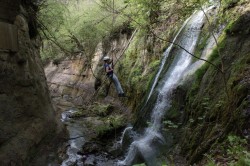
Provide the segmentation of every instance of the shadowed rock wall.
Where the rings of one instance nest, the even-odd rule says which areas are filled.
[[[0,47],[0,157],[1,165],[23,165],[26,160],[32,157],[30,151],[35,152],[35,148],[49,133],[55,129],[54,112],[50,99],[46,82],[46,80],[39,54],[39,50],[40,44],[34,35],[32,40],[30,34],[29,18],[25,12],[27,6],[27,2],[23,8],[18,0],[12,0],[11,2],[7,1],[0,1],[1,5],[0,20],[3,24],[7,23],[14,27],[14,32],[16,29],[18,48],[15,52],[9,48],[4,49]],[[14,33],[11,33],[6,36],[6,40]],[[9,11],[3,13],[2,11]],[[3,44],[6,41],[2,41]]]

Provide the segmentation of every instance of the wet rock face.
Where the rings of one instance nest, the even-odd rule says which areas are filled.
[[[50,93],[54,103],[58,106],[74,107],[72,105],[79,106],[83,106],[89,103],[90,100],[93,100],[94,93],[98,92],[98,95],[106,96],[107,95],[113,96],[117,96],[117,93],[113,84],[110,85],[110,82],[106,78],[106,74],[103,67],[103,63],[102,59],[103,55],[109,55],[113,59],[114,63],[118,62],[117,59],[121,55],[122,51],[126,48],[127,42],[127,34],[122,34],[119,39],[115,40],[110,39],[104,44],[100,43],[96,48],[95,52],[92,56],[90,68],[90,61],[88,57],[85,52],[69,57],[62,58],[59,60],[54,60],[54,62],[51,62],[44,67],[48,85],[50,90]],[[115,73],[118,73],[119,70],[117,66],[115,69]]]
[[[1,0],[0,3],[0,20],[3,21],[1,20],[8,22],[14,22],[15,18],[18,13],[18,9],[20,4],[20,0],[11,0],[13,1],[5,0]]]
[[[39,46],[40,48],[39,40],[30,40],[28,21],[22,14],[16,16],[13,26],[17,26],[18,44],[19,47],[17,52],[12,52],[8,50],[4,50],[0,49],[0,126],[0,157],[1,165],[22,165],[22,163],[30,157],[29,154],[31,150],[35,152],[34,146],[40,143],[43,138],[52,130],[55,128],[54,117],[54,111],[50,99],[46,82],[45,76],[39,55]]]
[[[200,79],[198,79],[199,82],[193,84],[187,93],[188,95],[186,99],[185,110],[186,121],[187,130],[179,136],[182,138],[181,153],[185,155],[191,165],[198,162],[203,158],[203,153],[212,152],[213,148],[217,149],[221,146],[219,142],[223,142],[228,137],[228,133],[232,134],[232,133],[242,137],[249,137],[249,106],[250,108],[249,96],[250,78],[249,80],[250,72],[249,64],[250,58],[250,44],[249,29],[249,23],[250,17],[249,12],[247,12],[240,16],[232,25],[227,27],[225,39],[220,42],[224,45],[220,52],[223,57],[224,68],[227,69],[225,73],[227,74],[226,81],[228,86],[230,84],[228,98],[225,94],[225,88],[222,81],[218,81],[221,77],[220,73],[215,72],[215,69],[210,66],[204,73]],[[238,111],[238,114],[231,114]]]
[[[89,70],[86,63],[86,59],[82,57],[79,54],[79,56],[71,59],[67,58],[61,61],[57,64],[53,64],[52,62],[45,67],[45,71],[50,92],[53,99],[57,105],[67,105],[67,102],[72,103],[75,105],[84,105],[91,97],[94,92],[94,80],[90,68]]]

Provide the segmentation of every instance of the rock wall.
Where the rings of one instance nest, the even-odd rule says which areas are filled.
[[[94,79],[90,69],[87,69],[86,59],[80,56],[72,58],[67,58],[63,60],[57,65],[53,64],[52,62],[48,64],[45,68],[45,71],[47,79],[48,85],[50,88],[50,92],[54,102],[58,105],[62,106],[85,105],[88,100],[94,92]]]
[[[102,84],[100,84],[101,88],[98,90],[98,94],[105,94],[105,84],[109,84],[108,80],[104,81],[106,77],[103,69],[103,65],[102,58],[105,52],[116,62],[117,58],[121,55],[121,53],[126,46],[127,42],[127,34],[119,35],[119,38],[112,41],[108,41],[104,44],[100,44],[98,45],[91,61],[91,68],[90,68],[88,60],[85,54],[80,54],[74,57],[67,57],[59,62],[57,65],[52,62],[45,66],[45,71],[47,79],[48,84],[52,98],[56,105],[62,108],[78,106],[78,107],[85,106],[89,101],[93,99],[93,95],[96,93],[95,88],[96,78],[101,79]],[[111,84],[110,93],[108,93],[112,96],[117,96],[115,89]]]
[[[232,133],[247,141],[248,146],[250,141],[250,131],[249,127],[250,113],[250,102],[249,98],[250,94],[250,70],[249,66],[250,58],[250,40],[249,36],[250,32],[250,7],[246,2],[245,8],[239,6],[229,12],[232,13],[236,11],[242,13],[235,21],[233,20],[225,27],[224,31],[218,40],[218,47],[213,50],[208,60],[217,66],[221,68],[221,55],[224,68],[224,75],[213,66],[206,64],[196,71],[192,78],[183,85],[179,86],[175,91],[171,109],[167,113],[165,120],[171,121],[174,124],[178,124],[178,129],[169,129],[174,136],[176,147],[172,152],[172,156],[177,156],[179,150],[181,155],[185,157],[189,165],[197,164],[203,159],[205,154],[217,156],[222,155],[226,158],[230,155],[220,149],[223,147],[226,151],[230,145],[225,145],[227,137]],[[230,160],[222,160],[222,162],[229,164]],[[233,157],[237,158],[235,153]],[[220,52],[217,51],[219,47]],[[220,163],[215,163],[220,165]]]
[[[249,126],[250,114],[250,102],[249,98],[250,92],[250,70],[249,66],[250,60],[250,27],[250,9],[244,13],[234,22],[225,28],[225,37],[219,41],[220,53],[222,56],[225,72],[224,76],[213,67],[211,66],[205,66],[196,72],[196,80],[188,90],[184,105],[185,107],[186,120],[185,125],[186,129],[181,137],[186,139],[182,139],[182,153],[185,154],[190,164],[195,163],[202,159],[203,154],[216,147],[218,148],[218,142],[221,142],[227,138],[229,134],[236,134],[241,137],[247,139],[248,143],[250,142],[250,130]],[[213,63],[219,66],[221,65],[217,51],[215,51],[211,55],[212,59],[210,59]],[[224,83],[223,77],[225,77],[225,81]],[[226,85],[228,89],[224,89]],[[189,119],[193,120],[191,123]]]
[[[0,12],[1,22],[7,22],[16,29],[17,35],[18,51],[17,49],[14,53],[10,48],[4,49],[0,47],[0,128],[0,157],[1,165],[23,165],[25,161],[27,163],[28,159],[35,155],[36,147],[45,137],[55,131],[56,125],[54,118],[54,112],[49,95],[44,72],[39,53],[40,41],[33,36],[32,40],[30,36],[30,27],[28,23],[30,21],[25,11],[27,6],[26,7],[22,7],[19,1],[10,1],[17,4],[12,8],[8,8],[12,3],[1,1],[4,5],[0,7],[10,9],[16,11],[20,11],[14,18],[12,14],[9,18],[1,13]],[[6,39],[10,37],[7,34]]]
[[[171,105],[171,109],[167,111],[162,128],[163,134],[167,140],[172,137],[174,146],[164,155],[169,157],[176,164],[182,160],[187,163],[182,165],[194,165],[198,163],[208,155],[203,155],[215,151],[215,156],[226,155],[217,151],[222,145],[230,134],[235,134],[248,142],[247,146],[249,151],[250,136],[249,121],[250,100],[249,99],[250,94],[249,63],[250,54],[249,22],[250,18],[249,5],[249,1],[231,9],[224,9],[223,18],[217,17],[222,20],[225,19],[230,22],[225,22],[221,25],[215,24],[221,28],[227,26],[218,40],[219,54],[217,47],[212,53],[209,61],[219,68],[221,68],[221,56],[223,61],[225,72],[223,76],[214,66],[206,64],[201,68],[184,84],[178,87],[173,93],[173,97]],[[150,116],[150,103],[147,111],[143,110],[138,112],[136,118],[134,127],[140,129],[148,125],[145,119]],[[132,103],[143,98],[138,96],[134,93],[140,88],[135,88],[133,94],[133,98]],[[131,90],[138,85],[141,86],[143,82],[143,78],[151,78],[150,77],[139,77],[140,82],[130,87]],[[206,42],[200,42],[195,55],[199,54],[205,48],[200,46],[201,43],[208,43]],[[132,79],[128,78],[129,74],[123,74],[128,80],[132,80],[136,78],[138,70],[132,75]],[[207,41],[209,35],[204,35],[202,41]],[[225,159],[221,164],[229,162]],[[225,86],[227,86],[227,95],[225,92]],[[166,142],[171,145],[171,140]],[[134,69],[131,66],[130,71]],[[197,165],[206,165],[203,163]],[[237,158],[235,154],[232,156]],[[225,82],[222,78],[225,77]],[[144,93],[142,96],[146,96]]]

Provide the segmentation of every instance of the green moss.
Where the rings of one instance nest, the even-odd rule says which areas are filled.
[[[198,82],[200,82],[203,77],[209,66],[208,64],[205,64],[195,72],[195,75]]]
[[[250,53],[248,54],[247,54],[243,56],[235,62],[234,61],[231,73],[231,76],[227,83],[231,88],[237,88],[237,91],[240,92],[244,91],[246,85],[244,84],[239,84],[242,79],[245,75],[246,69],[248,65],[249,67]]]
[[[233,25],[234,27],[235,21],[230,21],[232,22],[229,22],[225,29],[226,34],[232,34],[231,30],[232,32],[232,29]]]
[[[204,75],[207,71],[209,67],[209,65],[208,64],[204,64],[203,66],[196,71],[194,75],[195,75],[195,81],[193,81],[193,82],[187,93],[187,98],[189,102],[190,103],[194,103],[195,100],[198,92],[200,88],[200,84],[202,79]]]
[[[95,130],[98,135],[98,136],[102,137],[101,136],[108,132],[112,130],[112,127],[108,124],[104,125],[101,125],[97,127],[96,128]]]
[[[152,61],[149,65],[150,71],[154,71],[159,67],[160,61],[161,60],[154,60],[156,61]]]
[[[168,118],[173,119],[175,119],[179,117],[180,115],[180,110],[178,109],[173,109],[175,108],[179,108],[177,106],[173,106],[172,109],[168,110],[167,114]]]
[[[219,159],[217,163],[215,164],[219,165],[226,161],[227,164],[229,165],[244,166],[248,166],[250,162],[250,154],[247,149],[247,143],[246,139],[240,137],[233,134],[229,134],[226,139],[222,144],[214,146],[213,147],[211,151],[211,153],[209,156],[211,162],[212,159],[216,160],[217,158]],[[218,152],[224,153],[223,154],[222,156],[218,156]],[[206,166],[210,165],[208,164],[206,164]]]
[[[90,108],[91,111],[100,116],[106,116],[110,114],[114,109],[114,106],[113,106],[109,104],[105,105],[107,104],[103,104],[95,102],[94,105],[93,104]]]
[[[222,7],[225,9],[231,8],[235,6],[236,6],[236,4],[241,0],[222,0]]]
[[[113,132],[113,130],[117,129],[126,125],[126,121],[123,115],[111,115],[113,116],[105,117],[101,118],[104,123],[104,125],[100,125],[95,128],[95,130],[98,135],[98,137],[103,137],[101,136],[107,135],[112,132]]]
[[[136,66],[136,68],[135,66],[131,72],[131,76],[133,77],[136,76],[140,76],[141,75],[143,71],[142,66]]]
[[[195,54],[195,56],[200,58],[205,47],[206,47],[207,43],[208,40],[210,36],[209,33],[204,33],[206,34],[201,34],[199,38],[199,43],[196,48],[195,51],[194,56]],[[198,60],[194,58],[194,61]]]
[[[136,164],[132,166],[146,166],[144,163],[142,164]]]
[[[216,46],[215,50],[214,48],[211,54],[208,59],[209,62],[212,62],[219,57],[218,49]]]
[[[156,75],[151,73],[148,77],[149,77],[148,81],[146,85],[147,88],[145,89],[150,90],[154,80],[155,76]]]
[[[218,40],[217,39],[218,44],[213,50],[211,54],[208,59],[209,63],[210,61],[211,63],[219,68],[221,68],[221,64],[222,64],[221,60],[223,55],[221,53],[226,47],[226,37],[223,33],[223,36],[222,34]]]

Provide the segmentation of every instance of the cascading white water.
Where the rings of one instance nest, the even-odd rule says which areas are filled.
[[[184,76],[183,81],[189,76],[195,73],[195,71],[201,67],[205,62],[206,61],[203,61],[208,59],[208,57],[211,53],[216,44],[215,40],[217,40],[217,39],[221,33],[224,27],[221,27],[218,33],[214,33],[214,36],[211,36],[208,40],[205,48],[203,49],[202,54],[200,58],[203,59],[203,60],[196,61],[196,62],[189,66],[187,71],[186,71],[184,75],[185,75],[185,78]]]
[[[175,58],[172,64],[167,72],[164,77],[162,86],[158,89],[159,91],[155,105],[152,111],[151,118],[151,123],[150,127],[146,128],[145,133],[139,139],[134,141],[130,146],[128,153],[125,159],[119,162],[119,165],[131,165],[136,163],[138,159],[143,160],[147,165],[151,166],[155,166],[160,165],[156,159],[158,151],[157,147],[158,148],[165,144],[165,141],[163,137],[160,132],[161,123],[164,115],[171,105],[171,94],[173,91],[179,84],[184,75],[185,72],[191,64],[193,58],[185,50],[181,49],[177,49],[175,52]],[[205,16],[203,11],[197,11],[187,20],[182,29],[178,33],[174,40],[176,43],[186,49],[188,52],[193,53],[196,47],[198,41],[199,35],[205,20]],[[161,71],[164,65],[162,65],[157,75],[154,83],[147,99],[148,101],[152,94]],[[165,57],[167,57],[173,46],[172,46],[164,53],[167,53],[163,59],[165,62]],[[204,11],[211,9],[209,8]]]
[[[172,50],[173,44],[174,43],[175,43],[176,40],[178,36],[183,29],[190,18],[188,18],[184,23],[173,40],[173,43],[171,43],[170,45],[164,53],[163,55],[163,59],[162,59],[160,67],[156,75],[152,86],[146,102],[147,103],[152,94],[155,87],[158,81],[160,75],[162,71],[165,64],[166,60],[167,59],[170,52]]]
[[[122,134],[120,141],[117,142],[121,144],[124,142],[122,142],[125,134],[127,131],[132,129],[134,127],[129,127],[125,128],[125,129]]]

